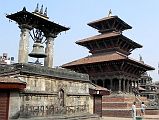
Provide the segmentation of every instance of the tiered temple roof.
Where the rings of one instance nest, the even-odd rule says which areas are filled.
[[[132,27],[126,23],[117,16],[109,16],[104,18],[88,23],[88,25],[98,30],[101,34],[90,37],[77,41],[76,44],[78,44],[87,48],[91,51],[88,51],[93,54],[89,56],[78,60],[76,60],[71,62],[63,65],[63,67],[72,69],[76,71],[80,71],[81,73],[81,70],[79,70],[81,65],[100,64],[111,62],[123,61],[132,65],[137,68],[141,68],[143,69],[139,72],[142,73],[148,70],[154,70],[154,68],[150,66],[135,60],[134,60],[127,56],[130,55],[133,50],[137,48],[141,48],[143,46],[139,44],[128,38],[122,34],[122,30],[123,31],[127,29],[131,29]],[[121,62],[120,66],[123,66]],[[118,68],[118,70],[122,70]],[[77,68],[78,65],[78,70]]]
[[[133,92],[133,89],[137,86],[138,88],[138,79],[142,74],[148,70],[154,70],[154,68],[142,62],[133,59],[129,57],[129,56],[134,49],[138,48],[142,48],[142,45],[139,44],[128,38],[122,34],[122,30],[123,31],[127,29],[131,29],[132,27],[126,23],[117,16],[109,16],[104,18],[88,23],[88,25],[98,30],[99,34],[94,36],[83,39],[76,42],[76,44],[86,47],[92,55],[87,56],[87,57],[76,60],[65,64],[61,66],[81,73],[87,73],[89,76],[91,81],[96,84],[106,88],[110,89],[114,92],[120,91],[129,93]]]

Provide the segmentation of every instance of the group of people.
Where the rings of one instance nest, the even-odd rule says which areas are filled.
[[[134,102],[132,106],[132,114],[133,120],[136,120],[137,111],[136,110],[136,102]],[[141,106],[141,115],[140,113],[141,116],[145,115],[145,111],[146,105],[145,106],[144,102],[142,102],[140,108]]]

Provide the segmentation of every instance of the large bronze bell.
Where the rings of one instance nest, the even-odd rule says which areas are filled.
[[[33,44],[33,49],[31,53],[29,55],[30,57],[39,58],[45,58],[46,56],[45,52],[44,51],[44,45],[43,47],[42,43],[36,42]]]

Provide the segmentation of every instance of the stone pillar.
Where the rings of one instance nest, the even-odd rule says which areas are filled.
[[[123,79],[123,92],[125,92],[125,79]]]
[[[50,34],[52,33],[46,35],[46,45],[45,52],[47,56],[44,60],[44,66],[52,68],[50,67],[53,67],[53,59],[54,47],[53,49],[54,43],[54,38],[56,38],[56,35],[54,34]]]
[[[126,85],[126,92],[129,93],[129,80],[127,80]]]
[[[32,28],[30,27],[32,26],[24,25],[20,25],[19,27],[21,30],[20,38],[19,47],[18,59],[18,63],[28,63],[28,59],[29,47],[29,33]]]
[[[121,91],[121,79],[119,79],[119,90],[117,91]]]

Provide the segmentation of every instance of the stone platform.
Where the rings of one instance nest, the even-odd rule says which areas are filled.
[[[148,103],[146,102],[148,102],[146,98],[144,97],[137,97],[132,94],[112,94],[108,96],[103,96],[102,103],[102,116],[113,117],[130,117],[132,116],[131,111],[131,107],[134,101],[136,101],[136,107],[139,108],[140,108],[141,101],[142,102]],[[140,115],[140,109],[138,109],[136,113]]]

